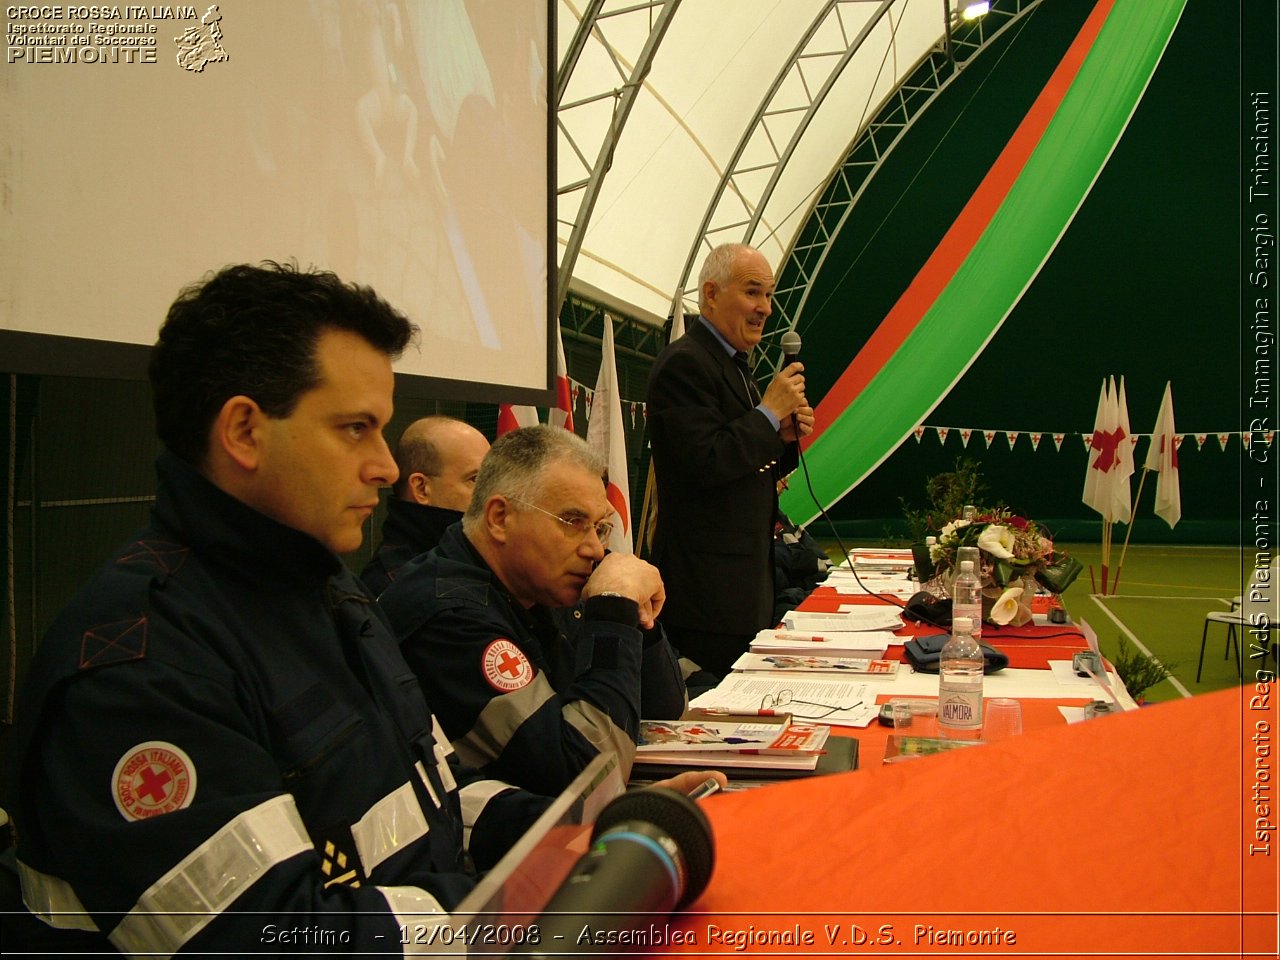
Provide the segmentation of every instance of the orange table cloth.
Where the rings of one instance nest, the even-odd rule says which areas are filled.
[[[1008,741],[861,772],[818,777],[711,797],[702,803],[714,829],[719,860],[709,886],[689,911],[655,927],[653,951],[707,956],[772,956],[876,954],[1111,957],[1148,952],[1193,956],[1276,956],[1280,850],[1276,836],[1276,739],[1280,729],[1272,683],[1261,683],[1071,725],[1034,729]]]

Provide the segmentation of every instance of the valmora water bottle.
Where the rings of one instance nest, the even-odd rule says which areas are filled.
[[[947,736],[977,739],[981,733],[983,696],[983,672],[984,660],[979,642],[972,636],[972,624],[969,617],[953,617],[952,634],[941,652],[939,677],[938,722],[940,732]]]
[[[953,622],[956,617],[970,618],[972,626],[971,632],[976,641],[981,642],[982,594],[981,582],[977,574],[975,564],[967,559],[960,562],[960,570],[952,586],[952,608]]]

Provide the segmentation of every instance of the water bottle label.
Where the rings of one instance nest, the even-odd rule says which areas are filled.
[[[982,722],[982,696],[955,691],[942,691],[940,695],[938,721],[945,726],[963,729],[981,728]]]

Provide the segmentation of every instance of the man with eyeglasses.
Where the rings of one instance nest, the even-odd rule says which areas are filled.
[[[687,702],[674,652],[655,623],[666,596],[657,568],[634,556],[604,551],[614,513],[603,488],[604,459],[571,431],[545,425],[514,430],[496,440],[480,469],[472,499],[461,523],[448,529],[435,550],[406,564],[379,600],[445,731],[460,757],[488,774],[536,792],[557,793],[600,752],[613,751],[629,774],[640,719],[678,718]]]
[[[445,530],[460,519],[470,502],[480,465],[489,448],[489,442],[481,432],[460,419],[444,415],[432,415],[413,421],[402,434],[393,454],[400,473],[387,504],[388,513],[382,527],[382,539],[372,558],[361,572],[360,577],[375,597],[383,592],[403,565],[414,557],[435,547]]]

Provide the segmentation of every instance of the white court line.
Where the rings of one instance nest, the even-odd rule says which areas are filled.
[[[1215,601],[1220,603],[1225,607],[1230,607],[1231,603],[1229,598],[1218,596],[1208,596],[1198,597],[1182,595],[1176,596],[1169,596],[1142,594],[1127,594],[1121,595],[1108,595],[1105,599],[1178,601],[1202,603]],[[1095,599],[1102,595],[1090,594]]]
[[[1154,657],[1153,653],[1147,648],[1141,642],[1114,613],[1107,608],[1098,594],[1090,594],[1090,597],[1098,608],[1104,613],[1141,652],[1148,656]],[[1189,698],[1193,695],[1175,676],[1171,675],[1167,679],[1184,697]]]

